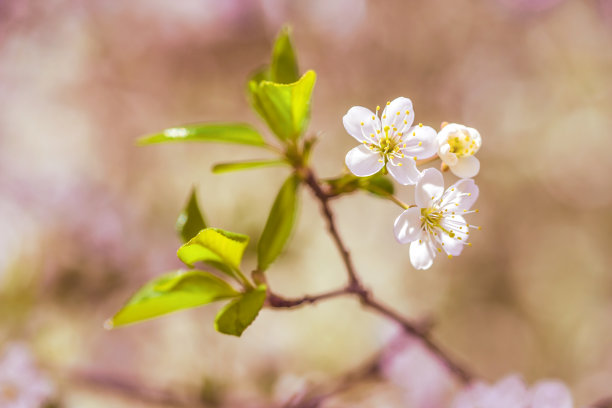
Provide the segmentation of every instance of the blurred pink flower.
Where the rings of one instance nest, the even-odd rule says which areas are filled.
[[[473,384],[458,394],[453,403],[451,408],[478,408],[482,407],[493,408],[573,408],[572,397],[567,387],[559,381],[540,381],[529,390],[519,375],[510,375],[501,380],[494,385],[490,385],[480,382]]]
[[[455,386],[453,380],[445,365],[427,350],[420,340],[402,335],[395,338],[385,351],[381,359],[381,369],[384,376],[403,390],[406,406],[413,408],[440,408],[447,407],[451,392]]]
[[[0,362],[0,406],[4,408],[38,408],[52,396],[53,392],[53,386],[49,381],[36,367],[29,351],[24,345],[18,344],[12,344],[7,347]]]
[[[511,10],[517,12],[540,12],[552,8],[562,2],[564,0],[498,0],[499,3]]]

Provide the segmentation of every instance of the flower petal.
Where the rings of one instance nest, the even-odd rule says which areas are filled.
[[[409,98],[399,97],[388,103],[383,111],[381,119],[383,127],[387,126],[391,127],[395,126],[399,131],[403,132],[411,126],[414,120],[414,112],[412,103]]]
[[[457,177],[464,178],[470,178],[475,176],[478,174],[480,166],[479,160],[473,156],[462,156],[464,157],[459,157],[457,162],[454,166],[449,164],[450,169]]]
[[[379,161],[381,156],[377,153],[370,150],[363,144],[352,149],[347,153],[345,161],[348,168],[355,175],[361,177],[369,176],[375,174],[383,167],[383,163]]]
[[[572,397],[567,387],[563,383],[556,381],[543,381],[536,384],[531,390],[531,405],[529,406],[540,408],[573,408],[573,402]]]
[[[421,231],[421,210],[417,207],[412,207],[402,212],[396,219],[394,223],[394,233],[397,240],[402,244],[406,244],[419,239]]]
[[[430,268],[432,266],[435,256],[435,252],[433,246],[428,237],[426,232],[422,231],[419,239],[412,242],[409,250],[410,260],[412,264],[416,269],[423,270]]]
[[[444,182],[442,174],[437,170],[433,168],[428,168],[422,172],[421,176],[418,181],[415,188],[415,201],[418,207],[427,208],[431,206],[433,202],[441,198],[441,197],[444,192]]]
[[[386,166],[388,171],[400,184],[405,185],[412,185],[416,184],[418,180],[421,173],[417,168],[416,163],[413,158],[406,158],[400,159],[393,159],[392,162],[388,162]]]
[[[419,159],[429,158],[435,154],[438,149],[438,145],[436,141],[436,132],[432,127],[426,126],[413,126],[404,133],[403,142],[406,143],[406,147],[401,150],[407,156],[413,157],[415,156]]]
[[[376,130],[381,129],[380,120],[372,111],[364,107],[358,106],[351,107],[343,119],[343,125],[348,133],[360,142],[366,141],[370,141],[371,139],[370,135],[376,135]]]
[[[446,209],[449,211],[468,211],[476,201],[479,195],[479,189],[473,179],[461,179],[446,190],[441,201],[441,209]]]
[[[452,166],[457,164],[458,160],[457,155],[454,153],[450,152],[450,145],[447,143],[441,144],[438,150],[438,154],[440,158],[443,162],[449,166]]]
[[[448,142],[449,137],[459,131],[460,131],[465,128],[463,125],[460,125],[455,123],[451,123],[449,124],[448,124],[443,128],[438,133],[436,138],[439,145],[440,146]]]
[[[446,215],[441,221],[441,225],[446,231],[454,234],[453,238],[447,233],[443,231],[440,231],[442,247],[448,255],[456,256],[460,255],[469,237],[468,232],[470,231],[467,223],[463,217],[459,215]]]
[[[473,140],[476,146],[473,153],[474,154],[478,151],[482,144],[482,139],[479,132],[476,129],[468,127],[466,129],[470,135],[470,136]]]

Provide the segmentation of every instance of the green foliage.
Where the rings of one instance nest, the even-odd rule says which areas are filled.
[[[186,242],[195,236],[198,232],[206,227],[206,223],[198,205],[196,190],[194,186],[190,195],[188,202],[179,216],[176,222],[176,229],[183,241]]]
[[[275,135],[282,141],[296,141],[306,129],[310,116],[311,95],[316,79],[315,71],[307,71],[298,81],[288,84],[281,84],[265,80],[261,81],[253,80],[249,81],[249,89],[251,97],[251,102],[254,108],[266,122]]]
[[[281,188],[274,202],[258,244],[258,269],[264,272],[283,250],[292,231],[296,216],[298,200],[297,199],[297,191],[299,184],[299,180],[295,175],[291,175],[285,182]]]
[[[243,294],[240,298],[234,300],[221,309],[217,315],[215,321],[215,326],[216,330],[222,333],[231,335],[240,336],[243,332],[254,320],[263,306],[266,298],[266,285],[261,285],[256,288]]]
[[[273,49],[271,62],[269,72],[270,80],[277,83],[287,84],[295,82],[299,79],[300,75],[296,55],[290,37],[290,30],[288,27],[284,27],[279,34],[277,38]]]
[[[197,262],[204,262],[209,264],[234,277],[239,276],[240,265],[244,251],[248,245],[249,237],[245,235],[222,230],[215,228],[206,228],[198,233],[195,237],[179,248],[177,255],[181,261],[190,266]]]
[[[386,197],[394,194],[394,186],[392,181],[387,177],[381,174],[377,174],[372,176],[360,179],[360,188],[367,191],[371,193],[382,197]]]
[[[160,133],[145,136],[138,140],[138,145],[147,145],[159,143],[192,141],[203,142],[217,142],[242,144],[256,146],[267,146],[261,135],[251,126],[247,124],[235,123],[210,123],[208,124],[196,124],[182,127],[178,127],[166,129]]]
[[[179,310],[203,305],[220,300],[241,295],[227,283],[211,273],[197,270],[191,271],[177,271],[163,275],[151,281],[141,288],[113,318],[107,321],[106,326],[110,328],[126,325],[148,319]]]
[[[286,161],[279,159],[269,159],[267,160],[256,160],[236,162],[224,163],[217,164],[213,167],[212,172],[215,173],[222,173],[236,171],[246,170],[264,167],[277,166],[287,165],[288,163]]]
[[[346,174],[337,178],[324,180],[325,182],[330,188],[330,195],[337,195],[350,193],[360,189],[382,197],[386,197],[392,195],[394,192],[394,186],[391,180],[387,177],[381,174],[377,174],[369,177],[358,177],[351,174]]]

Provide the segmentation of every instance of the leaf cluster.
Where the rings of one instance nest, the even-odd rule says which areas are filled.
[[[257,243],[257,266],[252,275],[256,281],[249,280],[241,268],[242,257],[250,239],[245,235],[208,226],[199,206],[195,187],[176,223],[177,231],[184,243],[177,251],[177,256],[189,269],[170,272],[154,279],[138,290],[107,324],[109,328],[121,326],[156,317],[172,312],[220,301],[231,300],[218,313],[215,320],[215,328],[222,333],[240,336],[256,317],[266,301],[267,291],[263,274],[283,252],[292,234],[299,204],[299,188],[303,181],[303,170],[307,164],[315,140],[305,136],[310,119],[312,94],[317,76],[312,69],[301,75],[289,28],[284,28],[276,39],[269,64],[253,73],[246,84],[247,98],[251,106],[260,117],[276,140],[275,144],[268,142],[253,125],[241,123],[202,123],[170,128],[138,139],[139,145],[179,142],[212,142],[242,144],[274,153],[274,157],[266,157],[243,161],[216,164],[211,170],[215,173],[249,170],[266,167],[283,166],[292,170],[273,202],[265,225]],[[393,194],[393,185],[382,175],[364,178],[346,175],[326,181],[331,196],[347,193],[360,189],[381,196]],[[215,273],[195,266],[213,268]]]

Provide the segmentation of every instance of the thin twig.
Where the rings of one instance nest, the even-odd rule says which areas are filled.
[[[352,388],[355,384],[375,378],[380,372],[380,364],[382,352],[380,352],[369,359],[359,367],[350,371],[341,378],[329,391],[301,400],[297,404],[289,405],[285,408],[319,408],[324,402],[330,398],[340,394]]]
[[[320,202],[323,213],[327,221],[327,225],[329,232],[333,239],[341,255],[347,271],[349,279],[349,286],[351,289],[356,291],[362,288],[358,278],[349,252],[345,247],[337,229],[336,226],[333,213],[328,205],[329,197],[322,189],[312,169],[306,167],[305,172],[305,180],[307,184],[313,192]]]
[[[310,296],[308,295],[300,298],[290,299],[282,297],[271,292],[268,293],[267,299],[267,303],[269,307],[278,308],[293,308],[301,305],[307,303],[312,304],[318,301],[326,299],[346,295],[351,293],[347,291],[347,288],[343,288],[328,292],[317,295]]]
[[[291,308],[306,303],[314,303],[319,300],[346,293],[351,293],[358,297],[364,306],[375,311],[400,324],[405,332],[421,339],[430,351],[439,358],[458,379],[464,383],[469,383],[474,377],[469,371],[453,359],[435,343],[427,331],[402,316],[377,300],[373,296],[362,284],[357,274],[349,252],[338,232],[334,216],[328,203],[329,197],[323,190],[312,169],[308,168],[302,168],[297,171],[300,171],[306,183],[320,202],[322,212],[327,222],[328,229],[341,255],[350,281],[345,289],[332,292],[325,294],[313,296],[307,296],[301,299],[287,300]],[[275,296],[275,302],[283,304],[282,298]]]

